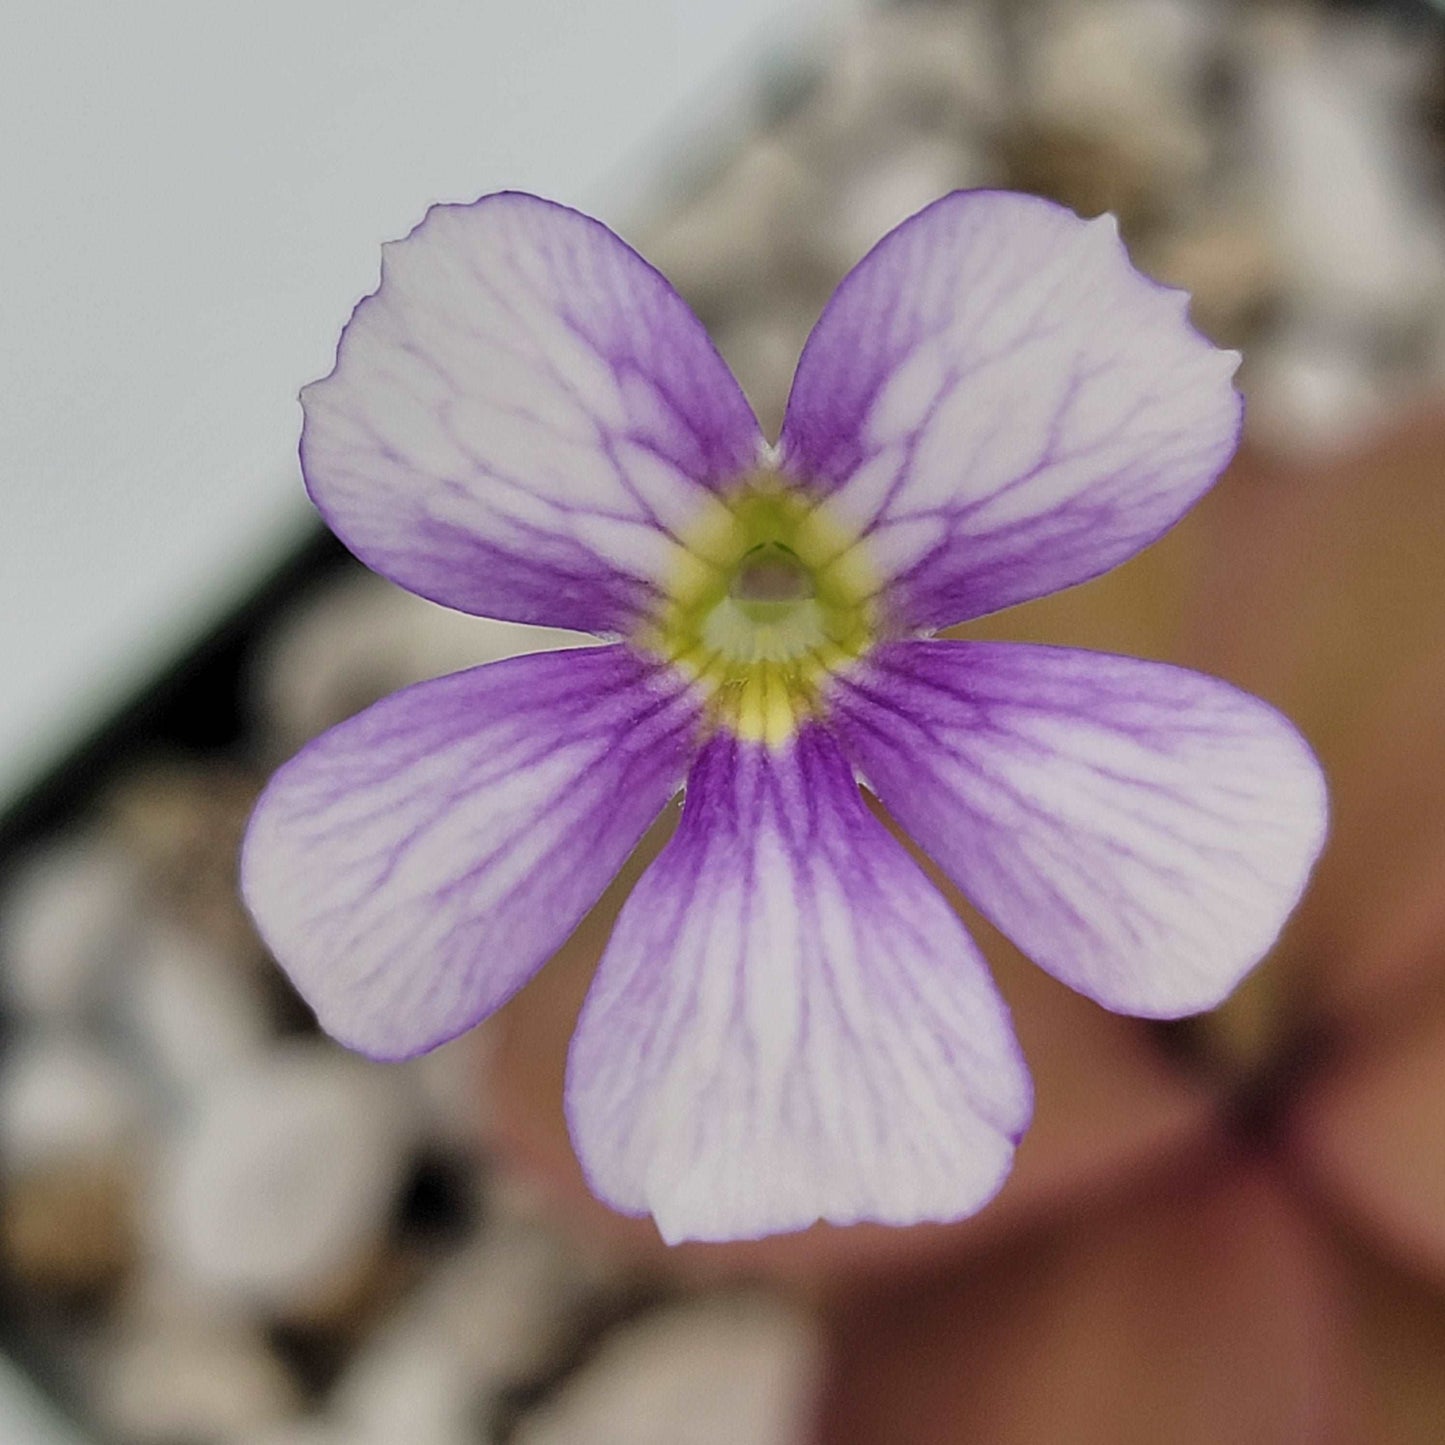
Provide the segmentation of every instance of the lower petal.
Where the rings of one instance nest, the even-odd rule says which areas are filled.
[[[997,926],[1056,977],[1113,1010],[1153,1017],[1180,1016],[1216,1006],[1267,951],[1299,897],[1325,837],[1326,799],[1318,764],[1294,728],[1268,705],[1216,680],[1165,665],[1059,648],[929,640],[881,647],[834,695],[837,729],[846,747],[890,811]]]
[[[815,1221],[908,1223],[959,1218],[981,1208],[1001,1186],[1031,1109],[1031,1091],[1004,1005],[959,920],[904,851],[865,807],[850,768],[829,735],[810,726],[782,752],[717,734],[693,767],[679,830],[625,905],[584,1007],[569,1059],[566,1110],[578,1154],[594,1191],[624,1213],[653,1213],[664,1239],[735,1239],[804,1228]]]
[[[275,775],[263,793],[249,826],[242,859],[243,894],[263,936],[328,1034],[373,1057],[400,1058],[427,1050],[473,1026],[502,1003],[541,966],[583,917],[681,781],[692,745],[695,707],[671,676],[618,645],[516,657],[417,685],[382,701],[316,739]]]

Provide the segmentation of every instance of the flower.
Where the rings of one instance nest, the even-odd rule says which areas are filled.
[[[933,631],[1096,576],[1157,538],[1216,480],[1239,436],[1235,365],[1187,325],[1184,299],[1134,272],[1112,224],[1019,194],[961,191],[936,202],[883,239],[841,285],[806,344],[775,448],[694,316],[662,277],[597,221],[518,192],[440,207],[385,254],[380,289],[357,305],[330,375],[303,392],[302,466],[313,501],[363,562],[414,592],[464,612],[604,634],[610,643],[500,661],[399,692],[309,744],[263,791],[242,852],[242,888],[263,935],[328,1033],[375,1058],[404,1058],[453,1038],[498,1008],[558,949],[684,782],[681,823],[623,908],[581,1014],[568,1059],[566,1105],[574,1143],[594,1193],[622,1213],[651,1213],[666,1240],[748,1237],[833,1222],[951,1220],[979,1209],[1001,1186],[1033,1102],[1006,1008],[957,916],[863,799],[859,778],[946,873],[1044,968],[1110,1009],[1160,1018],[1211,1008],[1265,952],[1301,892],[1324,835],[1325,789],[1311,752],[1279,713],[1221,682],[1160,664],[1047,647],[935,640]]]

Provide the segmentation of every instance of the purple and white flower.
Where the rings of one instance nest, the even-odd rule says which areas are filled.
[[[1323,840],[1327,804],[1316,760],[1286,719],[1225,683],[1156,663],[1047,647],[931,639],[935,630],[1093,578],[1157,539],[1213,484],[1238,442],[1237,355],[1217,350],[1187,324],[1185,299],[1133,271],[1110,218],[1085,222],[1058,205],[1022,195],[975,191],[947,196],[887,235],[841,284],[806,344],[775,447],[694,316],[661,275],[597,221],[517,192],[432,209],[411,236],[386,248],[380,289],[357,306],[330,376],[305,389],[302,464],[312,500],[359,558],[403,587],[466,613],[600,633],[604,645],[511,658],[404,690],[318,738],[275,775],[258,803],[243,853],[243,890],[264,936],[328,1033],[364,1054],[395,1060],[435,1047],[489,1016],[541,967],[591,907],[669,800],[686,788],[680,823],[623,908],[579,1020],[568,1064],[566,1106],[574,1143],[595,1193],[620,1211],[652,1214],[667,1240],[740,1238],[833,1222],[953,1220],[978,1209],[999,1189],[1031,1112],[1031,1086],[1004,1005],[960,920],[863,800],[861,782],[992,921],[1056,976],[1110,1009],[1162,1019],[1215,1006],[1265,953],[1300,894]]]

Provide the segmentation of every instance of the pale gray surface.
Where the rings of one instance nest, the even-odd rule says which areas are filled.
[[[251,584],[302,525],[306,512],[296,473],[297,388],[328,370],[337,333],[357,298],[376,285],[379,241],[407,232],[432,199],[463,200],[502,186],[529,189],[625,219],[669,155],[741,93],[750,62],[849,0],[611,0],[606,4],[358,0],[114,6],[95,0],[17,0],[0,18],[0,262],[5,280],[0,307],[0,661],[0,805]]]
[[[0,1439],[8,1445],[82,1445],[81,1438],[47,1408],[25,1379],[0,1356]]]

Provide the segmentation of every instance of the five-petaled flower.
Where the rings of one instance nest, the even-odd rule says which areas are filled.
[[[386,249],[380,288],[356,307],[331,374],[304,391],[303,469],[313,501],[356,556],[403,587],[466,613],[600,633],[606,644],[508,659],[407,689],[321,736],[275,775],[258,804],[243,852],[243,891],[265,937],[330,1034],[375,1058],[409,1057],[466,1031],[505,1002],[564,941],[666,805],[685,786],[680,823],[623,908],[577,1024],[565,1103],[574,1142],[594,1192],[620,1211],[653,1214],[666,1239],[751,1237],[829,1220],[951,1220],[980,1208],[1002,1184],[1033,1100],[1006,1009],[962,923],[863,799],[862,783],[991,920],[1053,974],[1112,1010],[1166,1018],[1213,1007],[1264,953],[1298,897],[1324,838],[1325,788],[1310,750],[1277,712],[1221,682],[1161,664],[1049,647],[931,639],[936,630],[1097,576],[1158,538],[1213,483],[1237,445],[1236,354],[1218,351],[1187,324],[1186,298],[1135,273],[1112,225],[1029,196],[964,191],[938,201],[888,235],[845,279],[807,342],[774,447],[695,317],[661,276],[597,221],[522,193],[433,208],[412,235]]]

